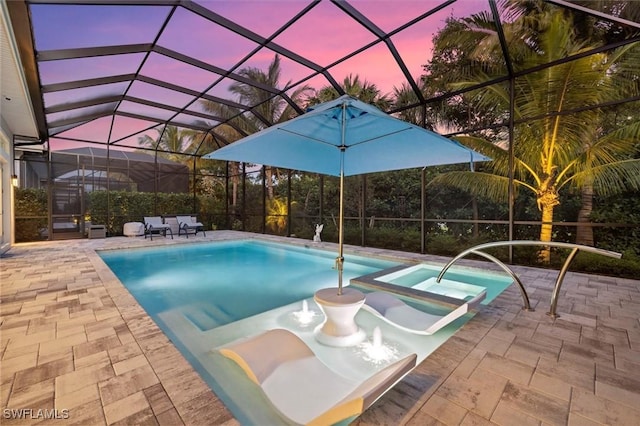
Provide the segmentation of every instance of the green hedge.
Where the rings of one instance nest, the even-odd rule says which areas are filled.
[[[36,241],[45,239],[43,232],[48,226],[48,211],[47,207],[48,203],[47,192],[45,189],[22,188],[15,188],[15,214],[16,218],[15,229],[15,242],[23,242]]]
[[[88,194],[88,206],[87,218],[93,223],[106,225],[109,236],[122,235],[124,222],[142,222],[145,216],[156,216],[190,214],[198,214],[198,204],[194,212],[193,195],[188,193],[153,193],[118,191],[95,191]],[[205,217],[198,217],[209,230],[211,225]]]
[[[123,226],[125,222],[142,221],[144,216],[159,215],[198,214],[198,218],[209,229],[226,228],[227,219],[224,215],[223,200],[199,196],[194,211],[193,194],[151,193],[116,191],[98,191],[88,193],[88,209],[86,219],[98,224],[106,224],[109,236],[122,235]],[[43,189],[23,189],[17,188],[15,192],[15,205],[16,221],[15,228],[16,242],[23,242],[43,240],[42,231],[47,228],[47,191]],[[635,246],[615,244],[603,238],[598,247],[625,251],[621,260],[588,253],[579,253],[570,266],[571,271],[593,273],[632,278],[640,277],[640,257]],[[427,254],[453,256],[468,248],[484,242],[507,239],[501,233],[501,229],[483,228],[477,238],[470,238],[467,232],[455,233],[450,229],[445,232],[430,230],[426,235]],[[383,225],[366,230],[367,246],[415,252],[421,251],[420,230],[413,226],[402,226]],[[514,252],[514,262],[521,265],[540,266],[537,262],[538,247],[515,247]],[[306,219],[294,222],[294,233],[303,238],[313,238],[314,220]],[[353,223],[347,223],[345,230],[345,243],[359,245],[361,241],[361,228]],[[325,241],[337,241],[337,230],[331,221],[327,221],[321,238]],[[559,268],[568,254],[566,250],[554,250],[550,267]],[[505,262],[508,258],[508,247],[494,249],[489,252]],[[261,229],[260,217],[245,225],[247,229],[258,233]],[[536,239],[520,226],[516,234],[516,239]],[[626,236],[634,243],[637,239],[637,227],[626,231]],[[235,220],[236,228],[240,229],[239,221]]]
[[[84,219],[96,224],[105,224],[109,236],[122,235],[124,222],[142,222],[144,216],[163,215],[198,214],[198,219],[205,224],[207,229],[216,228],[221,219],[215,208],[216,200],[211,200],[207,197],[199,197],[194,210],[193,194],[184,193],[153,193],[118,191],[95,191],[86,194],[87,198],[87,210]],[[46,239],[44,231],[48,227],[47,189],[17,188],[15,192],[15,211],[16,219],[15,228],[16,242],[26,242]],[[206,212],[200,212],[200,205],[204,205]]]

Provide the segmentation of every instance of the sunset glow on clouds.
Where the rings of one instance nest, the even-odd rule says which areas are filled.
[[[232,32],[182,7],[178,7],[163,32],[158,33],[172,8],[163,6],[88,6],[33,5],[32,13],[37,51],[58,49],[152,43],[157,39],[157,45],[226,70],[254,67],[265,71],[276,53],[266,47],[247,57],[260,46],[254,41]],[[408,82],[385,43],[381,42],[335,66],[329,66],[355,51],[377,40],[376,36],[331,2],[322,1],[284,31],[277,33],[281,27],[304,9],[310,2],[299,0],[248,1],[239,0],[203,0],[199,4],[262,37],[273,38],[273,42],[321,67],[328,67],[328,71],[339,84],[350,74],[375,85],[384,94],[392,94],[394,87],[400,87]],[[210,86],[222,77],[218,74],[152,52],[147,58],[144,53],[44,62],[39,63],[42,85],[122,74],[135,73],[192,90],[236,101],[227,89],[233,80],[223,79],[218,86]],[[433,34],[444,26],[446,18],[453,16],[466,16],[489,8],[486,0],[460,0],[389,37],[414,81],[419,78],[431,55]],[[351,0],[350,4],[384,32],[392,32],[419,16],[440,5],[442,1],[426,0]],[[154,124],[133,118],[117,117],[118,129],[109,134],[111,116],[96,119],[60,135],[76,139],[107,142],[133,134],[125,144],[136,147],[138,135],[134,134]],[[136,80],[127,91],[128,95],[194,111],[203,111],[193,96],[141,82]],[[122,95],[129,84],[118,83],[79,90],[45,93],[45,107],[94,98],[100,95]],[[281,57],[280,89],[288,82],[298,82],[314,74],[312,69],[285,57]],[[148,114],[159,119],[166,119],[167,111],[131,102],[123,102],[120,110],[133,114]],[[47,115],[48,122],[64,120],[79,112],[71,110]],[[304,83],[319,89],[330,84],[323,76],[315,76]],[[54,150],[67,144],[62,140],[51,143]],[[180,119],[193,121],[200,118],[184,114]]]

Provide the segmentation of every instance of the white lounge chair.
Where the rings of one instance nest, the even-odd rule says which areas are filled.
[[[258,335],[229,344],[219,349],[221,354],[237,363],[251,380],[259,386],[276,409],[290,421],[300,424],[321,425],[330,425],[360,414],[416,366],[416,354],[411,354],[379,371],[361,383],[355,382],[337,374],[316,357],[312,350],[296,335],[286,329],[273,329]]]
[[[204,225],[200,222],[198,222],[196,218],[192,216],[178,216],[176,217],[179,226],[178,231],[179,236],[184,232],[188,239],[189,232],[193,231],[194,235],[199,231],[203,231],[202,232],[205,237],[206,235],[204,228]]]
[[[470,300],[464,302],[459,306],[447,314],[443,315],[430,314],[412,307],[390,293],[380,292],[373,292],[366,295],[365,303],[362,308],[398,328],[411,333],[423,335],[431,335],[476,307],[486,296],[486,291],[483,291]]]
[[[160,216],[154,216],[152,217],[144,217],[144,225],[145,229],[144,232],[145,240],[147,235],[149,235],[152,241],[153,234],[155,233],[164,235],[166,238],[167,230],[170,234],[173,240],[173,234],[170,225],[164,223]]]

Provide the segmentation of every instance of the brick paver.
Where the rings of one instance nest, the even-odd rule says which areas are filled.
[[[359,425],[389,424],[406,425],[440,424],[449,425],[551,425],[640,425],[640,281],[568,272],[558,304],[559,319],[546,316],[557,271],[514,267],[529,293],[534,312],[523,311],[519,291],[513,285],[488,306],[483,306],[476,316],[353,423]],[[176,425],[215,424],[233,425],[238,423],[215,395],[95,253],[99,249],[199,242],[203,239],[121,238],[78,240],[16,245],[0,262],[0,403],[3,409],[68,410],[69,417],[45,424],[121,425],[140,424]],[[347,252],[387,256],[410,261],[447,261],[439,257],[347,246]],[[283,238],[227,231],[210,232],[205,239],[260,238],[279,240]],[[43,419],[7,419],[3,412],[2,424],[37,424]],[[303,240],[285,239],[289,243],[309,244]],[[336,245],[322,242],[323,247],[333,249]]]

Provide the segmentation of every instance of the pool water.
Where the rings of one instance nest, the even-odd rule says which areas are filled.
[[[191,320],[204,331],[313,296],[316,290],[337,285],[337,272],[334,268],[336,253],[308,248],[245,240],[237,241],[176,245],[158,248],[103,251],[99,253],[102,258],[148,313],[153,317],[162,312],[178,307],[191,307],[198,305],[200,309],[190,309]],[[356,256],[345,256],[344,282],[348,283],[349,279],[396,265],[392,262]]]
[[[377,276],[374,280],[425,291],[445,295],[459,299],[468,299],[484,289],[487,294],[483,304],[488,304],[493,300],[514,281],[506,274],[472,268],[458,267],[450,268],[443,277],[440,283],[435,281],[442,269],[442,265],[436,265],[425,263],[421,263],[387,274]]]
[[[303,246],[293,246],[253,240],[232,241],[176,245],[154,248],[102,251],[100,256],[242,425],[272,425],[289,423],[273,407],[258,388],[235,363],[220,354],[216,349],[233,341],[275,328],[284,328],[297,334],[329,368],[348,379],[360,382],[390,363],[412,353],[417,353],[417,363],[421,362],[441,345],[472,317],[473,312],[457,319],[431,336],[420,336],[402,331],[363,310],[358,311],[355,320],[368,337],[366,342],[355,347],[335,348],[322,345],[315,340],[313,330],[324,321],[324,317],[312,297],[318,289],[337,286],[337,272],[334,268],[336,253]],[[361,276],[376,273],[400,264],[380,259],[345,255],[344,283]],[[363,345],[371,344],[375,328],[381,329],[383,343],[396,358],[381,362],[365,357]],[[407,303],[426,312],[444,315],[450,311],[450,307],[413,299]],[[301,324],[298,319],[304,302],[313,315],[312,320]]]

